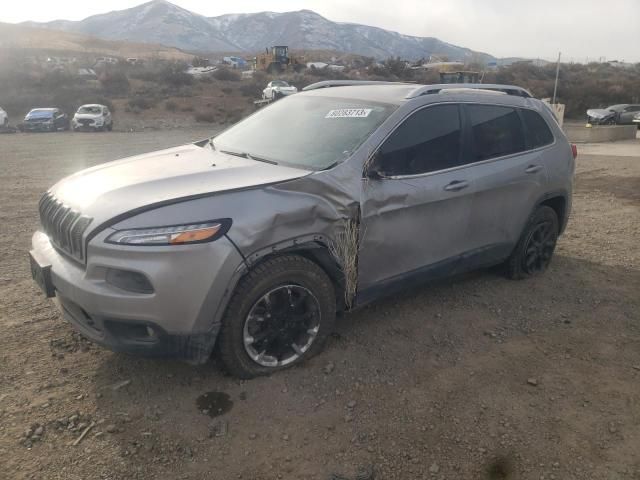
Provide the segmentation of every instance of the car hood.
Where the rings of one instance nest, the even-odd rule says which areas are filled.
[[[182,146],[132,157],[107,163],[81,171],[60,181],[50,189],[50,193],[65,205],[94,219],[93,227],[122,214],[155,204],[161,204],[182,198],[253,187],[285,181],[307,175],[309,171],[265,163],[224,154],[213,150],[208,144],[203,147],[190,144]]]
[[[76,113],[73,118],[77,120],[82,119],[89,119],[94,120],[102,118],[104,116],[101,114],[82,114]]]
[[[598,118],[603,118],[615,114],[613,113],[616,113],[606,109],[591,109],[587,110],[587,115],[591,117]]]
[[[276,86],[271,88],[274,90],[285,91],[297,91],[296,87],[288,86],[289,87]]]

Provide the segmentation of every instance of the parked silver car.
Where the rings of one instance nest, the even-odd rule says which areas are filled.
[[[616,104],[603,109],[591,109],[587,110],[587,121],[592,124],[599,125],[625,125],[634,124],[634,117],[640,110],[640,104]]]
[[[193,363],[206,362],[215,347],[230,373],[245,378],[266,374],[297,363],[320,351],[335,322],[336,312],[353,309],[423,281],[501,263],[510,278],[521,279],[546,270],[570,212],[575,152],[546,106],[518,87],[494,85],[446,85],[384,84],[321,82],[255,113],[213,139],[96,166],[61,180],[43,196],[39,206],[42,228],[34,234],[31,255],[32,275],[48,296],[56,297],[66,318],[90,340],[117,351],[178,356]]]

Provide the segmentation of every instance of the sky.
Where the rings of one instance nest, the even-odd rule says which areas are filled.
[[[555,59],[561,50],[563,60],[581,62],[601,59],[640,62],[640,0],[377,0],[235,0],[231,2],[216,0],[175,0],[171,3],[206,16],[215,16],[227,13],[245,13],[269,10],[279,12],[304,9],[314,10],[332,21],[362,23],[417,36],[434,36],[446,42],[503,57],[516,56],[534,58]],[[0,21],[14,23],[28,20],[47,21],[58,19],[79,20],[91,15],[128,8],[144,2],[140,0],[39,0],[19,1],[1,0]]]

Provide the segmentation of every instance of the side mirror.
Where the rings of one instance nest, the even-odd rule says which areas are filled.
[[[386,177],[381,167],[381,155],[377,152],[371,156],[367,162],[365,174],[367,178],[374,180],[380,180]]]

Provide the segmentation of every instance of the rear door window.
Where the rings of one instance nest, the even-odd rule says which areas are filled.
[[[537,112],[526,109],[520,109],[527,134],[528,146],[531,150],[537,148],[553,143],[554,139],[553,135],[544,119]]]
[[[450,168],[459,164],[461,148],[461,123],[458,105],[448,104],[428,107],[414,113],[399,126],[385,142],[379,151],[377,162],[384,174],[389,176],[412,175],[421,174]]]
[[[471,129],[473,150],[470,160],[475,162],[517,153],[525,150],[525,138],[521,120],[516,110],[510,107],[487,105],[467,105],[466,109]]]

